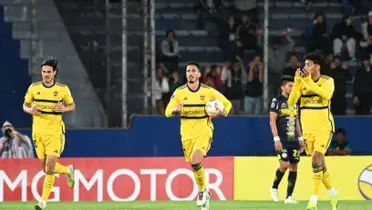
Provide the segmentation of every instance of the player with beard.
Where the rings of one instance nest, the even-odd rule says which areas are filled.
[[[201,73],[199,64],[195,62],[189,62],[186,70],[187,84],[184,85],[175,90],[166,109],[165,117],[172,117],[179,114],[181,118],[181,139],[185,158],[188,163],[190,163],[194,173],[195,179],[198,189],[197,206],[204,210],[209,210],[210,208],[211,193],[207,190],[205,179],[204,168],[202,164],[203,159],[207,154],[210,148],[212,141],[214,127],[212,122],[212,118],[224,116],[227,116],[232,107],[232,103],[216,90],[200,82]],[[224,110],[218,110],[219,112],[214,115],[208,115],[205,110],[205,106],[207,102],[216,99],[220,100],[224,105]]]
[[[37,155],[40,161],[42,169],[46,174],[44,180],[42,196],[40,201],[35,207],[36,210],[41,210],[45,208],[55,181],[55,174],[64,174],[67,176],[68,186],[73,188],[75,183],[74,176],[74,168],[72,165],[66,166],[60,164],[57,161],[64,149],[65,139],[65,125],[62,119],[62,114],[65,112],[71,112],[75,110],[75,104],[67,85],[56,83],[55,78],[58,72],[58,60],[50,57],[41,64],[42,81],[31,84],[25,96],[25,100],[23,106],[23,110],[27,113],[33,115],[32,137]]]

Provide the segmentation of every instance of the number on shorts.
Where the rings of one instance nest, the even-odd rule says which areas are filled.
[[[294,149],[293,152],[293,156],[295,159],[299,159],[300,155],[300,154],[299,150]]]

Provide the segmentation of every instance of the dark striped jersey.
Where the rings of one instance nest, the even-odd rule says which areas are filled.
[[[270,112],[274,112],[277,113],[277,118],[276,123],[278,134],[280,138],[282,144],[286,147],[296,148],[299,147],[299,143],[296,132],[296,117],[298,113],[298,111],[297,107],[291,109],[288,105],[288,98],[282,95],[278,96],[280,97],[273,98],[270,109]]]

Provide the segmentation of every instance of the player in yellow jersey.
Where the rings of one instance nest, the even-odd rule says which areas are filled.
[[[165,117],[171,117],[180,114],[181,120],[181,137],[183,149],[186,161],[190,163],[194,173],[196,183],[199,191],[197,199],[197,206],[204,210],[209,210],[211,195],[206,186],[204,170],[202,163],[203,159],[207,154],[212,142],[213,132],[214,127],[211,118],[222,116],[227,116],[232,106],[231,102],[216,90],[206,85],[202,84],[199,80],[201,76],[200,67],[198,63],[194,62],[189,62],[186,70],[187,84],[184,85],[175,90],[166,109]],[[224,110],[219,110],[219,113],[213,116],[208,116],[205,110],[205,104],[211,99],[219,99],[224,105]]]
[[[316,210],[319,191],[322,182],[326,187],[331,197],[332,210],[338,210],[338,194],[332,184],[329,172],[326,167],[324,156],[330,144],[334,131],[334,120],[330,110],[330,103],[334,90],[334,80],[330,77],[320,73],[323,60],[322,54],[314,53],[305,54],[305,65],[304,69],[297,69],[296,73],[294,86],[289,98],[288,103],[290,106],[294,106],[300,98],[301,122],[303,131],[303,135],[305,143],[305,147],[307,154],[312,156],[312,165],[313,169],[312,182],[312,195],[306,210]]]
[[[58,72],[58,60],[50,58],[41,63],[42,81],[31,84],[25,96],[25,100],[23,106],[23,110],[27,113],[33,115],[32,138],[34,142],[37,155],[40,160],[42,168],[46,174],[43,186],[42,199],[35,207],[36,210],[41,210],[45,208],[51,191],[55,181],[55,174],[65,174],[68,179],[68,186],[72,188],[74,185],[74,168],[72,165],[68,166],[64,166],[58,163],[57,161],[64,149],[65,139],[65,125],[62,119],[62,113],[67,112],[71,112],[75,110],[75,105],[69,89],[66,85],[55,82],[55,78]]]

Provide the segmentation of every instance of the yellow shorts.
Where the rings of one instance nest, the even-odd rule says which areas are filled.
[[[65,143],[65,135],[64,133],[56,134],[42,134],[34,133],[32,135],[35,147],[36,153],[39,159],[45,159],[47,155],[51,155],[53,156],[60,157],[64,149]]]
[[[203,152],[204,156],[206,156],[209,150],[211,145],[212,139],[210,135],[203,135],[193,139],[189,139],[182,141],[182,145],[184,153],[185,158],[187,162],[190,162],[192,153],[194,150],[198,150],[202,152]]]
[[[312,155],[314,151],[316,151],[321,153],[324,155],[327,151],[330,144],[333,136],[333,132],[329,131],[316,131],[318,132],[308,133],[304,133],[303,137],[304,139],[305,146],[306,152],[308,155]]]

